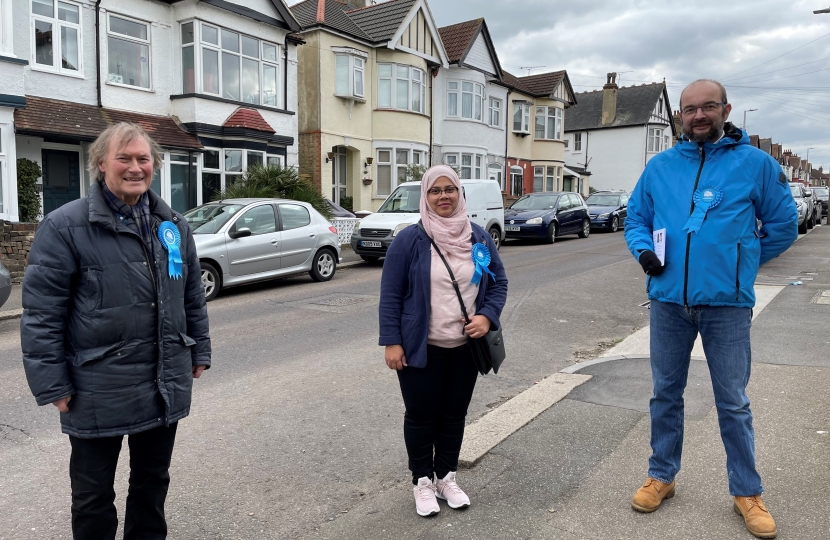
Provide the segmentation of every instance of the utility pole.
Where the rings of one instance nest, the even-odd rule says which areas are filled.
[[[753,112],[759,110],[757,109],[747,109],[749,110],[744,110],[743,117],[742,129],[745,130],[746,122],[746,116],[747,112]]]

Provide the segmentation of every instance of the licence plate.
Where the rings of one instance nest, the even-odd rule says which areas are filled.
[[[382,245],[380,241],[361,241],[361,246],[364,247],[374,247],[378,248],[383,246]]]
[[[516,232],[521,230],[520,227],[514,226],[506,226],[505,229],[507,231],[512,231]]]

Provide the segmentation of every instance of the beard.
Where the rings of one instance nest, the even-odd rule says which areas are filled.
[[[717,120],[708,119],[701,121],[693,120],[688,124],[683,123],[682,132],[685,137],[691,141],[697,143],[714,143],[720,138],[724,127],[725,121],[722,117]],[[709,125],[710,129],[703,133],[697,133],[692,129],[697,126],[704,126]]]

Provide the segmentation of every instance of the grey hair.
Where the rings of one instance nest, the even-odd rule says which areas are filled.
[[[104,181],[104,175],[99,168],[99,164],[105,161],[113,141],[117,144],[116,149],[120,150],[138,138],[144,138],[149,145],[154,169],[160,169],[163,161],[163,150],[149,135],[142,127],[136,124],[127,122],[119,122],[105,129],[92,144],[88,150],[87,169],[91,177],[100,182]]]
[[[685,91],[693,85],[698,83],[705,82],[711,83],[716,85],[719,89],[721,94],[721,102],[725,104],[728,103],[727,92],[723,84],[715,80],[711,79],[704,79],[706,78],[696,80],[685,87],[680,96],[680,108],[682,108],[682,96]]]

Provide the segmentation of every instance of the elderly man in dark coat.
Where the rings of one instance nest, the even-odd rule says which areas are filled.
[[[211,353],[207,314],[199,264],[191,231],[186,221],[149,189],[155,168],[161,167],[160,148],[139,125],[121,123],[106,129],[90,148],[88,167],[94,180],[86,197],[67,204],[50,213],[38,227],[24,280],[21,334],[24,367],[30,388],[39,405],[52,404],[58,408],[63,432],[69,435],[72,451],[69,465],[72,493],[72,531],[75,539],[114,540],[118,524],[114,500],[114,477],[124,434],[128,436],[130,455],[129,491],[126,503],[125,539],[164,539],[168,533],[163,508],[169,484],[169,469],[178,421],[189,414],[193,382],[210,364]]]

